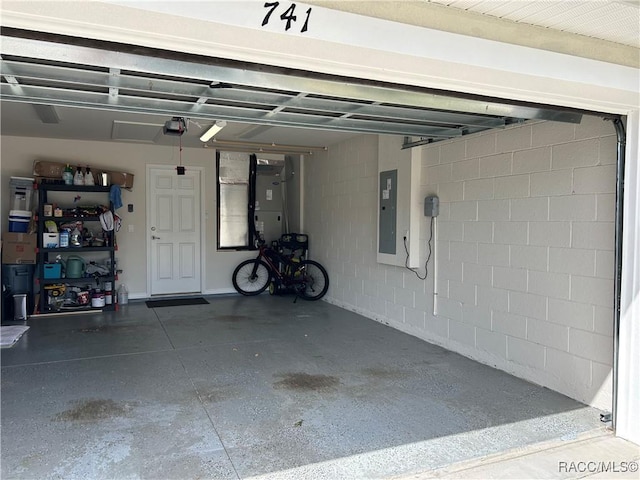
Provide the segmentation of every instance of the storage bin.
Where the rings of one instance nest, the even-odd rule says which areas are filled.
[[[61,278],[62,273],[61,264],[44,264],[44,279],[56,279]]]
[[[55,248],[59,247],[60,243],[60,238],[59,233],[43,233],[43,240],[42,244],[43,248]]]
[[[24,233],[28,231],[29,224],[31,217],[31,211],[15,210],[10,210],[9,217],[9,232],[13,232]]]

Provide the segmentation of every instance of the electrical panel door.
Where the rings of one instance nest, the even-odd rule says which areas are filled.
[[[379,203],[380,207],[379,216],[379,253],[392,254],[396,254],[396,228],[397,206],[397,169],[388,171],[380,172],[379,197]]]

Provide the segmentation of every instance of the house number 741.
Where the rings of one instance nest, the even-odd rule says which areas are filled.
[[[285,31],[288,31],[291,27],[293,22],[297,22],[297,15],[295,15],[296,5],[295,3],[291,3],[287,9],[280,15],[280,19],[284,22],[286,22],[285,27]],[[277,1],[275,2],[268,2],[264,4],[264,8],[269,9],[262,22],[262,26],[266,26],[269,22],[273,13],[277,10],[281,3]],[[300,31],[302,34],[308,30],[308,25],[312,8],[307,8],[304,19],[304,23]]]

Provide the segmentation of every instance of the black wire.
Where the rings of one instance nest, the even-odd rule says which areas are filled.
[[[421,280],[425,280],[428,275],[428,263],[432,255],[432,245],[434,220],[435,217],[431,217],[430,226],[430,236],[428,242],[428,254],[427,258],[425,262],[425,272],[424,277],[420,276],[417,270],[408,266],[409,254],[407,244],[407,239],[405,235],[404,239],[404,246],[406,254],[405,264],[405,268],[411,271]]]

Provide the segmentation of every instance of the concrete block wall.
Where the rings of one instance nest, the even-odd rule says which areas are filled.
[[[412,334],[607,411],[611,406],[611,393],[614,218],[616,138],[612,124],[595,117],[584,117],[580,125],[536,122],[422,147],[421,183],[424,195],[438,194],[442,211],[437,220],[438,292],[437,316],[433,316],[433,272],[423,282],[405,268],[376,264],[377,194],[377,145],[375,137],[360,136],[331,148],[324,157],[308,161],[306,227],[311,236],[314,256],[327,264],[332,283],[327,300]],[[425,218],[420,240],[423,264],[429,228]]]

